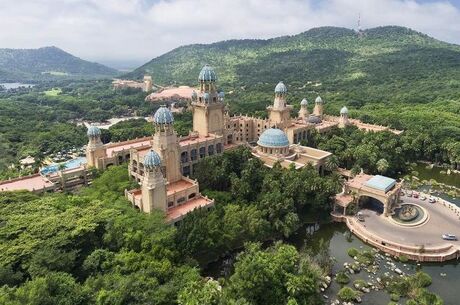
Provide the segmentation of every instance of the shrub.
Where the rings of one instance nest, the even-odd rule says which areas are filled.
[[[351,247],[353,248],[349,248],[347,251],[348,255],[353,258],[356,256],[358,256],[359,252],[360,253],[358,249]]]
[[[350,282],[350,278],[349,277],[344,271],[340,271],[339,273],[338,271],[336,278],[336,282],[343,285],[346,284],[348,284]]]
[[[409,259],[408,258],[408,257],[404,255],[400,255],[402,256],[399,256],[399,261],[403,263],[407,263]]]
[[[392,293],[390,297],[392,301],[397,302],[399,301],[400,297],[401,296],[395,293]]]
[[[348,302],[353,301],[358,297],[360,296],[360,293],[357,291],[349,287],[344,287],[340,289],[337,295],[338,298],[342,301]]]
[[[354,287],[358,289],[358,288],[360,289],[364,287],[368,287],[368,285],[365,281],[361,279],[358,279],[353,282]]]
[[[432,281],[431,277],[426,273],[421,271],[420,271],[413,276],[413,280],[412,282],[415,287],[420,288],[426,287],[431,285]]]

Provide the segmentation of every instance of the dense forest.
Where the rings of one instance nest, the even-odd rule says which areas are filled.
[[[127,90],[115,91],[111,89],[109,81],[100,80],[98,81],[73,81],[45,82],[30,89],[24,88],[0,92],[0,180],[20,174],[17,170],[6,170],[9,165],[28,155],[34,156],[38,162],[47,154],[74,147],[80,147],[87,143],[86,127],[76,125],[83,120],[100,122],[113,117],[134,116],[146,117],[152,115],[159,105],[144,102],[146,94],[138,90]],[[103,130],[103,142],[127,140],[133,138],[151,135],[153,131],[151,124],[144,119],[122,122],[111,127],[108,131]],[[179,134],[186,135],[191,127],[191,116],[189,112],[182,115],[176,115],[176,128]],[[53,87],[60,89],[58,94],[48,94]]]
[[[0,49],[0,82],[31,82],[47,80],[91,78],[110,77],[118,74],[118,71],[100,64],[86,61],[72,55],[56,47],[44,47],[36,49]]]
[[[156,211],[151,214],[139,213],[123,196],[123,190],[134,185],[129,179],[126,165],[111,167],[94,180],[91,186],[80,190],[78,194],[49,194],[38,196],[28,192],[5,192],[0,194],[0,304],[17,305],[76,305],[170,304],[189,305],[263,305],[267,304],[306,305],[323,304],[319,286],[325,275],[330,273],[333,262],[325,250],[313,255],[281,242],[300,227],[306,216],[310,219],[321,219],[330,211],[331,197],[340,187],[338,176],[331,173],[321,177],[313,167],[284,169],[278,164],[271,170],[263,166],[260,160],[252,158],[249,149],[241,148],[201,160],[196,176],[207,194],[216,199],[216,207],[210,211],[196,210],[188,215],[178,227],[165,225],[162,212]],[[425,275],[424,285],[419,285],[410,278],[402,278],[387,288],[388,292],[402,296],[410,295],[414,304],[442,304],[438,297],[425,288],[432,280]],[[227,277],[216,279],[203,278],[201,274],[206,264],[233,249],[242,249],[235,262],[233,273]]]

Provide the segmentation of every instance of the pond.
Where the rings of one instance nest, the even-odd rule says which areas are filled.
[[[318,255],[321,251],[328,251],[331,257],[335,258],[335,262],[332,269],[334,274],[343,269],[343,265],[346,261],[350,263],[354,261],[348,256],[347,251],[351,246],[360,250],[371,248],[355,236],[351,234],[344,224],[336,223],[329,223],[321,225],[306,225],[301,228],[285,242],[293,245],[301,252],[306,251],[314,255]],[[441,264],[437,263],[429,264],[425,263],[420,265],[413,263],[408,263],[404,264],[399,262],[393,261],[396,267],[409,274],[413,274],[419,269],[429,274],[433,278],[433,283],[429,288],[429,290],[440,295],[443,300],[445,305],[457,305],[460,298],[460,290],[452,287],[460,287],[460,266],[458,261],[453,261]],[[235,251],[224,258],[210,264],[204,271],[204,275],[217,278],[230,276],[233,271],[233,264],[238,252],[239,251]],[[362,304],[375,305],[387,305],[390,301],[390,296],[384,291],[372,291],[362,296]],[[388,268],[386,261],[383,261],[377,275],[372,275],[362,271],[359,274],[351,275],[351,283],[355,280],[359,278],[369,281],[374,280],[370,277],[371,275],[374,279],[385,272],[391,272]],[[330,287],[326,290],[325,294],[330,300],[334,300],[338,291],[341,287],[333,281]],[[441,195],[446,199],[460,206],[460,201],[452,199],[445,195]]]
[[[456,173],[452,173],[449,175],[441,173],[441,171],[446,172],[447,168],[440,167],[436,166],[430,167],[426,165],[428,164],[422,163],[417,163],[417,165],[413,167],[413,171],[414,170],[418,172],[418,178],[421,180],[428,180],[433,179],[440,183],[442,183],[460,188],[460,174]]]

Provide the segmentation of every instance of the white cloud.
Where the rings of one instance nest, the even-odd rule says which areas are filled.
[[[313,27],[329,25],[356,28],[357,16],[361,12],[363,28],[368,28],[383,25],[403,25],[428,34],[436,38],[454,43],[460,43],[460,9],[448,1],[382,0],[177,0],[14,0],[0,0],[0,47],[23,48],[33,48],[48,45],[55,45],[85,59],[106,61],[113,60],[148,60],[178,46],[191,43],[205,43],[234,38],[267,38],[283,35],[299,33]]]

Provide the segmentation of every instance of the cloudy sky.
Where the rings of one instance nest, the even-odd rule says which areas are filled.
[[[460,0],[200,0],[0,0],[0,48],[32,48],[54,45],[82,58],[106,63],[120,61],[131,61],[141,63],[181,45],[193,43],[206,43],[235,38],[266,38],[298,33],[314,27],[329,25],[356,28],[359,12],[363,29],[383,25],[400,25],[409,27],[445,41],[460,44]]]

